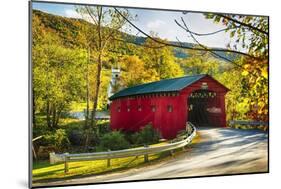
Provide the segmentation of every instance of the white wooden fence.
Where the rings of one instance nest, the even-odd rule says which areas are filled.
[[[107,159],[107,165],[110,166],[110,159],[121,158],[136,156],[144,156],[144,161],[148,161],[148,155],[151,154],[155,154],[167,151],[169,151],[173,152],[173,150],[185,147],[188,143],[189,144],[196,135],[196,129],[193,124],[192,125],[189,121],[186,126],[187,133],[183,140],[167,144],[160,146],[150,146],[152,147],[147,146],[138,148],[129,149],[114,151],[101,152],[89,153],[71,154],[67,153],[61,154],[50,153],[50,163],[52,164],[57,163],[64,162],[65,166],[65,173],[67,173],[69,169],[69,165],[68,164],[69,162],[90,161],[96,160]]]

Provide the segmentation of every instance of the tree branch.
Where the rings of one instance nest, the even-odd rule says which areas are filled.
[[[241,68],[242,69],[246,69],[241,65],[240,65],[233,61],[228,59],[228,58],[222,56],[213,51],[209,52],[214,55],[231,63],[237,67]],[[183,26],[180,24],[175,20],[176,24],[179,25],[179,26],[187,31],[190,31],[189,28],[188,28],[186,23],[182,17],[181,18],[182,22],[184,26]],[[203,48],[208,48],[206,47],[199,42],[194,36],[193,34],[189,32],[190,35],[193,39],[199,46]],[[249,74],[250,74],[256,77],[260,77],[259,76],[255,74],[250,72]]]
[[[127,22],[141,33],[144,35],[148,38],[152,40],[157,43],[173,47],[177,47],[180,48],[193,50],[200,51],[207,51],[211,52],[213,51],[222,52],[226,52],[238,54],[252,58],[257,59],[259,58],[257,57],[255,57],[246,53],[245,53],[238,51],[228,49],[216,48],[200,48],[184,46],[178,45],[171,43],[164,42],[155,38],[152,37],[139,28],[129,20],[116,8],[114,8],[118,14],[124,18]]]
[[[96,25],[97,25],[97,21],[92,14],[88,6],[85,6],[85,8],[88,14]]]
[[[268,36],[269,34],[268,32],[261,29],[253,26],[249,24],[247,24],[238,20],[232,18],[228,16],[221,14],[216,14],[224,18],[240,25],[248,28],[252,30],[254,30],[264,34]]]
[[[206,36],[216,34],[226,30],[235,29],[239,28],[241,26],[236,26],[232,28],[226,28],[212,32],[208,33],[197,33],[190,30],[188,31],[191,33],[197,36]]]
[[[190,31],[187,26],[185,22],[181,16],[182,23],[183,21],[184,26],[183,26],[176,21],[178,20],[175,20],[176,24],[182,28],[186,31],[189,32],[190,35],[193,39],[201,48],[206,49],[208,48],[206,47],[197,40]],[[218,57],[227,61],[236,65],[235,63],[227,58],[224,57],[212,51],[210,53],[217,57]]]

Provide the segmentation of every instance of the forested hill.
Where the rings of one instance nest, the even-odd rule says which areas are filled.
[[[65,47],[79,47],[83,46],[83,43],[80,35],[79,34],[80,30],[83,26],[84,25],[89,25],[91,24],[81,19],[69,18],[55,15],[47,13],[37,10],[33,10],[33,22],[39,22],[40,24],[41,29],[55,33],[58,35]]]
[[[42,27],[47,30],[50,30],[58,35],[65,47],[83,47],[84,41],[83,37],[80,34],[82,26],[94,26],[94,25],[82,19],[70,18],[55,15],[43,12],[39,10],[33,10],[33,16],[36,16],[40,21]],[[137,45],[142,45],[146,42],[146,37],[130,35],[122,32],[123,40]],[[176,58],[188,58],[188,53],[180,48],[174,48],[173,52]],[[225,57],[232,60],[238,57],[236,56],[238,55],[221,52],[217,52],[220,56]],[[196,46],[192,43],[184,42],[180,45],[190,47]],[[168,42],[174,44],[179,43],[174,41]]]

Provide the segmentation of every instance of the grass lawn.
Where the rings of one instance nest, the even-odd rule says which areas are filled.
[[[144,164],[144,159],[143,155],[138,157],[132,157],[113,159],[111,161],[111,166],[107,168],[107,160],[84,161],[80,162],[69,162],[69,171],[66,175],[64,172],[64,165],[63,163],[52,165],[47,161],[34,162],[33,167],[32,176],[33,174],[33,181],[45,180],[60,179],[82,176],[97,174],[106,173],[115,170],[122,170],[122,169],[134,167],[138,165]],[[149,161],[151,161],[167,156],[167,152],[166,154],[157,154],[149,155]]]
[[[69,178],[80,177],[90,175],[102,174],[110,172],[119,170],[123,170],[134,167],[145,165],[143,156],[137,157],[132,157],[113,159],[111,161],[111,166],[107,168],[107,160],[84,161],[78,162],[69,162],[69,172],[64,174],[64,163],[61,163],[52,165],[47,161],[38,161],[33,163],[33,169],[32,173],[33,177],[33,182],[41,182],[55,180],[61,180]],[[149,155],[149,163],[152,163],[160,161],[164,161],[170,158],[169,152],[164,152],[160,154],[153,154]],[[195,138],[193,139],[192,144],[198,143],[201,137],[197,134]],[[167,142],[163,142],[156,144],[150,146],[158,146],[168,143]],[[175,150],[175,155],[182,153],[182,149]]]
[[[115,170],[122,170],[122,169],[134,167],[139,165],[144,164],[144,159],[143,155],[138,157],[132,157],[113,159],[111,161],[111,166],[107,168],[107,160],[84,161],[78,162],[69,162],[69,171],[66,175],[64,172],[64,163],[61,163],[52,165],[47,161],[38,161],[33,163],[33,169],[32,173],[33,177],[33,181],[46,180],[57,179],[61,179],[95,174],[99,174],[109,172]],[[157,160],[168,155],[168,153],[163,153],[161,154],[155,154],[149,155],[149,161]],[[163,142],[155,144],[149,146],[160,146],[168,143],[166,142]]]

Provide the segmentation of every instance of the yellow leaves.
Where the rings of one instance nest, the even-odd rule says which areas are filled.
[[[152,75],[147,75],[148,70],[147,72],[145,69],[145,65],[143,61],[137,56],[128,56],[122,60],[122,66],[123,66],[125,71],[123,73],[121,77],[122,77],[122,81],[125,85],[126,86],[131,86],[142,83],[146,82],[146,79],[151,78],[153,77],[153,73]]]
[[[264,78],[268,79],[268,72],[267,67],[265,68],[263,68],[261,73]]]
[[[243,76],[246,76],[250,73],[248,71],[244,70],[242,73]]]
[[[253,60],[249,59],[250,60],[246,60],[248,61],[244,63],[243,68],[244,68],[241,74],[244,76],[250,75],[248,74],[251,73],[255,76],[261,77],[267,79],[268,79],[268,61],[266,60],[256,61],[258,60]],[[251,80],[250,82],[252,82]]]
[[[244,66],[243,64],[244,70],[241,74],[244,76],[246,76],[250,73],[248,72],[251,72],[252,68],[251,64],[245,64]]]
[[[250,64],[245,64],[244,67],[245,69],[249,69],[250,68]]]

